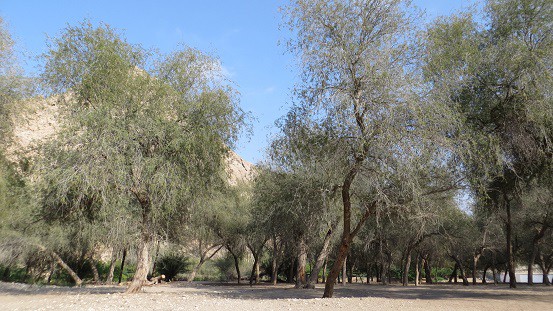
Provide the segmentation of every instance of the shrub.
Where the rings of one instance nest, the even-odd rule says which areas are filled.
[[[164,274],[167,281],[174,279],[176,275],[181,273],[185,273],[190,271],[190,259],[175,252],[171,252],[165,254],[159,258],[156,262],[156,272],[159,274]]]

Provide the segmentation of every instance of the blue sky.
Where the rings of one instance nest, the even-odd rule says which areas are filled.
[[[293,58],[279,42],[284,42],[288,37],[287,31],[278,29],[281,19],[278,8],[289,2],[284,0],[259,0],[225,1],[221,0],[181,1],[159,0],[155,1],[91,0],[36,0],[32,1],[0,0],[0,14],[7,23],[21,53],[28,56],[23,66],[29,72],[33,72],[35,64],[32,57],[40,54],[46,50],[47,36],[56,37],[67,24],[74,25],[87,18],[95,22],[101,21],[123,31],[129,42],[142,44],[145,48],[157,48],[162,52],[172,51],[182,43],[219,56],[227,74],[241,94],[241,104],[243,109],[250,112],[253,117],[253,135],[240,141],[236,150],[244,159],[255,163],[261,160],[270,138],[277,130],[274,125],[275,120],[284,114],[291,101],[291,91],[297,76]],[[474,4],[476,0],[414,0],[415,4],[426,11],[428,21],[439,15],[447,15],[457,10]]]

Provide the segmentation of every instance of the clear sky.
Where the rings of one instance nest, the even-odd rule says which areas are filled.
[[[129,42],[142,44],[145,48],[156,48],[163,52],[173,51],[180,43],[217,55],[220,59],[227,74],[241,94],[241,106],[253,116],[253,135],[240,141],[236,150],[244,159],[255,163],[261,160],[271,135],[278,132],[273,123],[287,111],[291,98],[291,93],[297,74],[292,56],[286,53],[284,46],[278,44],[288,39],[288,33],[278,28],[282,19],[278,9],[289,1],[282,0],[155,0],[110,0],[0,0],[0,14],[7,23],[20,51],[30,57],[25,60],[24,67],[29,73],[33,73],[36,64],[32,57],[45,52],[47,36],[56,37],[67,24],[74,25],[87,18],[94,22],[103,22],[123,31]],[[413,0],[415,4],[426,11],[428,21],[439,15],[447,15],[461,8],[471,6],[477,0]]]

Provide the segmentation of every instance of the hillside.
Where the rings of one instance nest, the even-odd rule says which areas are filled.
[[[35,153],[35,149],[39,142],[54,136],[59,128],[59,118],[58,107],[56,98],[37,98],[28,102],[25,106],[20,108],[20,113],[14,120],[14,137],[12,145],[8,149],[8,158],[13,161],[17,161],[22,156],[29,156]],[[230,185],[235,185],[239,182],[249,182],[253,177],[254,165],[240,157],[238,154],[231,150],[226,160],[227,164],[227,171]]]

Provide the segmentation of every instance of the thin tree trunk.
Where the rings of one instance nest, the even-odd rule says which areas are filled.
[[[482,284],[487,284],[487,278],[486,273],[487,275],[487,270],[489,269],[489,265],[487,265],[486,267],[485,265],[482,275]]]
[[[326,263],[326,259],[328,256],[330,251],[330,247],[332,234],[334,228],[330,228],[327,232],[324,239],[322,248],[317,257],[315,264],[312,269],[310,276],[308,280],[308,285],[318,283],[318,277],[320,270]],[[323,283],[325,277],[324,275],[326,271],[323,271]]]
[[[296,283],[295,287],[300,288],[304,287],[307,283],[306,273],[307,257],[307,246],[303,237],[301,237],[299,243],[299,252],[297,257],[297,261],[298,263],[296,269]]]
[[[472,269],[472,281],[473,285],[476,285],[477,283],[476,279],[477,267],[478,262],[481,255],[482,254],[476,254],[473,256]]]
[[[528,265],[528,283],[529,285],[533,285],[533,269],[537,255],[539,251],[538,243],[545,235],[545,233],[548,227],[546,225],[542,225],[541,229],[537,232],[532,241],[532,250]]]
[[[213,245],[200,254],[200,259],[199,263],[195,266],[188,276],[187,278],[187,282],[190,283],[194,280],[197,273],[201,268],[202,266],[206,261],[211,259],[219,250],[223,248],[223,245]],[[212,254],[208,256],[209,251],[216,247],[219,246]]]
[[[125,249],[123,249],[122,259],[120,269],[120,273],[118,277],[118,283],[119,285],[122,281],[122,277],[124,269],[125,259],[126,261],[127,250]]]
[[[56,252],[49,250],[45,247],[41,245],[36,245],[40,250],[49,254],[50,254],[57,264],[69,274],[75,283],[77,287],[81,286],[83,282],[73,269],[70,268]]]
[[[96,266],[96,264],[92,256],[91,256],[89,260],[89,262],[91,269],[93,273],[93,279],[95,284],[99,284],[101,282],[98,270]]]
[[[466,276],[464,268],[461,261],[456,257],[458,256],[451,256],[456,262],[457,265],[461,274],[461,276],[463,280],[463,285],[468,287],[469,283]]]
[[[402,279],[402,285],[404,286],[408,286],[408,280],[409,272],[411,261],[411,251],[412,250],[408,249],[406,254],[404,263]]]
[[[506,252],[508,260],[509,284],[511,288],[516,288],[517,284],[516,285],[516,280],[515,267],[516,269],[514,254],[513,255],[512,232],[511,206],[509,199],[508,201],[507,196],[504,192],[505,207],[507,215],[506,224],[505,222],[506,230]]]
[[[276,235],[273,235],[273,240],[272,238],[273,246],[273,250],[271,268],[271,284],[276,285],[278,281],[278,264],[279,254],[278,243]]]
[[[250,285],[259,283],[259,262],[257,254],[253,254],[254,260],[253,267],[252,265],[252,270],[250,276],[249,283]]]
[[[322,278],[322,282],[324,283],[326,282],[326,278],[327,264],[327,260],[328,262],[327,258],[325,258],[323,266]]]
[[[543,255],[540,254],[540,260],[539,264],[540,268],[542,271],[542,278],[543,276],[542,282],[544,285],[549,286],[551,285],[551,283],[548,275],[550,270],[547,267],[546,269],[546,264]]]
[[[424,261],[423,268],[424,266],[426,282],[428,284],[433,284],[433,282],[431,274],[431,268],[427,255],[427,257],[423,259]]]
[[[116,258],[117,260],[116,254],[113,254],[110,264],[108,274],[105,280],[105,283],[108,284],[112,284],[113,280],[115,267],[116,263]]]
[[[236,271],[237,275],[237,284],[241,284],[241,274],[239,264],[239,259],[237,255],[235,253],[231,251],[231,253],[233,257]]]
[[[356,162],[355,163],[346,176],[342,185],[342,190],[341,192],[343,208],[343,232],[341,241],[336,259],[326,281],[323,298],[330,298],[333,296],[334,288],[334,283],[340,273],[340,271],[349,251],[350,244],[370,215],[371,208],[375,206],[377,202],[373,202],[372,206],[366,208],[365,212],[357,224],[354,230],[351,232],[351,197],[350,188],[358,172],[358,170],[364,160],[364,155],[363,155],[356,158]],[[369,146],[367,145],[363,147],[363,152],[365,155],[368,151]]]
[[[457,262],[456,262],[453,270],[452,273],[449,278],[448,283],[451,283],[452,282],[455,277],[455,280],[457,276],[457,272],[458,266]],[[454,281],[456,282],[458,281]]]
[[[290,265],[288,271],[287,279],[287,283],[294,283],[294,277],[295,259],[290,259]]]
[[[342,268],[342,285],[344,286],[346,285],[347,269],[347,256],[344,260]]]
[[[418,286],[420,282],[419,278],[420,276],[420,269],[419,264],[420,266],[420,261],[419,257],[421,256],[416,256],[415,269],[415,286]]]
[[[157,260],[159,255],[160,245],[160,243],[158,239],[156,242],[156,251],[153,259],[153,263],[152,270],[150,274],[151,276],[155,275],[156,271]]]

